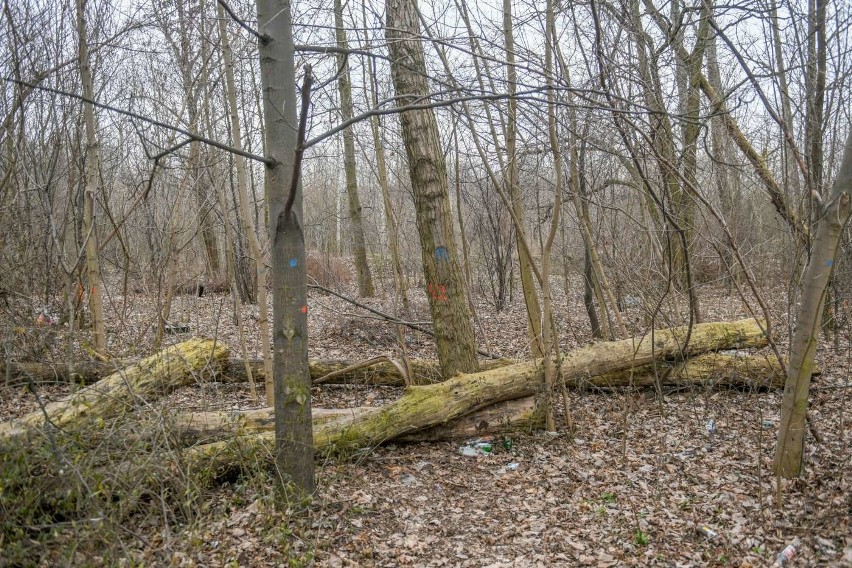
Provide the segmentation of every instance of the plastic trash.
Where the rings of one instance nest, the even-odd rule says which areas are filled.
[[[520,464],[517,462],[512,462],[506,465],[506,470],[509,471],[513,471],[517,470]]]
[[[696,528],[696,532],[701,535],[709,539],[713,539],[718,536],[718,532],[710,528],[705,525],[697,525]]]
[[[711,437],[715,434],[717,429],[715,421],[711,418],[707,423],[706,425],[706,429],[708,436],[709,437]]]
[[[481,455],[490,455],[493,450],[493,444],[491,440],[484,439],[479,439],[469,440],[465,445],[459,448],[459,453],[465,456],[470,457]]]
[[[763,420],[762,423],[762,427],[765,429],[770,429],[774,427],[775,426],[775,422],[771,420]]]
[[[37,326],[52,326],[57,325],[59,321],[59,317],[55,315],[50,313],[48,306],[44,306],[40,311],[36,318],[35,322]]]
[[[786,547],[777,555],[776,559],[775,566],[785,566],[789,565],[797,553],[797,547],[799,546],[800,542],[797,537],[793,542]]]

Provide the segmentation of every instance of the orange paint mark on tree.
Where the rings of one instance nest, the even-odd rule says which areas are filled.
[[[429,283],[427,289],[428,293],[431,298],[436,301],[446,301],[448,298],[445,287],[444,285]]]

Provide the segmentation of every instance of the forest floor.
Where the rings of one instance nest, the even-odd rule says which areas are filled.
[[[654,391],[572,392],[570,402],[576,431],[547,435],[541,432],[512,434],[509,449],[498,442],[492,454],[468,457],[458,451],[464,441],[384,445],[352,459],[319,458],[316,469],[318,490],[305,515],[277,512],[272,505],[270,477],[235,478],[204,494],[204,505],[190,515],[130,516],[110,556],[75,540],[75,529],[57,526],[50,537],[66,551],[43,554],[72,565],[115,563],[116,554],[128,558],[124,565],[251,566],[768,566],[793,539],[801,540],[793,566],[852,566],[852,453],[848,406],[852,396],[852,348],[848,324],[841,337],[822,342],[817,357],[823,373],[814,380],[809,412],[812,431],[808,437],[805,474],[798,480],[781,482],[781,509],[771,466],[779,420],[781,392],[692,389],[666,392],[661,399]],[[312,291],[309,299],[310,357],[362,360],[379,355],[397,356],[394,328],[342,300]],[[149,355],[153,320],[150,296],[129,294],[108,299],[110,350],[117,357]],[[191,335],[215,336],[228,343],[235,358],[240,352],[230,295],[176,296],[172,319],[190,323]],[[477,333],[481,347],[505,357],[523,358],[527,352],[523,302],[518,296],[499,314],[484,301],[478,303]],[[181,388],[156,407],[189,410],[242,409],[255,407],[246,384],[210,384]],[[314,407],[379,406],[401,394],[397,388],[329,385],[313,389]],[[579,295],[568,299],[561,294],[555,298],[563,351],[590,342],[588,323]],[[743,302],[719,290],[705,289],[700,294],[705,321],[744,318]],[[5,420],[37,409],[34,395],[25,389],[0,388],[0,419]],[[434,358],[430,337],[406,330],[408,355],[421,358]],[[244,309],[250,356],[260,357],[256,306]],[[779,338],[786,339],[785,294],[769,294]],[[61,328],[43,344],[42,360],[65,360]],[[428,321],[428,307],[422,291],[412,290],[412,321]],[[644,331],[648,299],[627,314],[634,331]],[[59,384],[38,390],[46,400],[66,394],[69,387]],[[393,303],[388,297],[369,300],[369,304],[390,312]],[[695,531],[702,525],[716,532],[715,538]]]

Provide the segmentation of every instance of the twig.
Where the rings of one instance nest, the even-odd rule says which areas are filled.
[[[379,356],[363,361],[359,362],[341,369],[329,373],[313,381],[313,385],[326,383],[332,379],[346,374],[352,371],[372,366],[382,362],[387,362],[393,365],[402,376],[405,384],[409,384],[410,378],[403,367],[397,362],[386,356]]]
[[[31,88],[37,90],[70,98],[91,104],[96,107],[142,121],[148,124],[180,133],[194,140],[231,153],[269,165],[273,165],[272,159],[237,149],[219,142],[193,133],[185,129],[146,117],[134,112],[111,106],[77,94],[39,85],[5,76],[2,80]]]

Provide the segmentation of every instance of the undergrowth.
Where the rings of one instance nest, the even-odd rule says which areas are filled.
[[[310,549],[290,550],[288,543],[294,527],[298,530],[299,521],[291,519],[288,511],[278,512],[274,506],[275,474],[264,460],[247,460],[224,479],[212,479],[207,471],[188,471],[182,459],[182,450],[172,437],[169,421],[161,416],[145,419],[137,415],[106,423],[92,424],[69,433],[52,428],[30,432],[28,438],[0,442],[0,566],[135,566],[170,563],[173,558],[204,558],[209,552],[211,538],[200,538],[230,513],[231,508],[245,502],[257,502],[261,529],[285,564],[298,566],[310,562]],[[225,549],[220,551],[223,564],[230,560],[241,566],[237,553]],[[281,533],[281,527],[290,527],[287,534]]]

